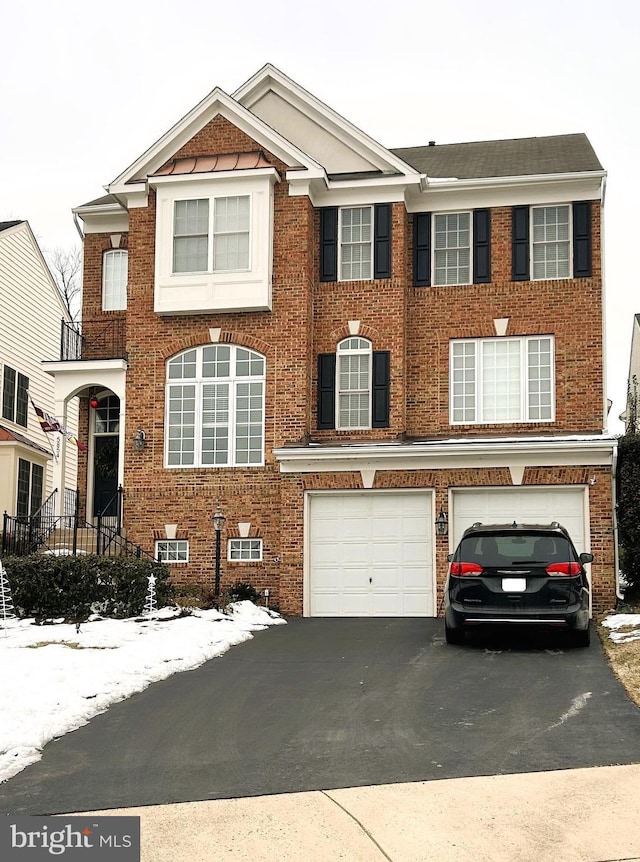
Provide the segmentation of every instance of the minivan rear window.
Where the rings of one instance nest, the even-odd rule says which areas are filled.
[[[497,533],[493,534],[487,533],[471,535],[462,539],[456,557],[457,561],[476,562],[485,567],[537,562],[546,564],[556,562],[572,562],[578,560],[577,554],[569,541],[560,534],[549,535],[532,532],[518,532],[513,534]]]

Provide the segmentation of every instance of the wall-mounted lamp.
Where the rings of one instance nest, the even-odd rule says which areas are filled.
[[[144,450],[146,443],[146,437],[145,433],[142,429],[138,429],[133,439],[134,446],[137,451],[141,451]]]
[[[447,514],[444,512],[442,506],[440,511],[435,521],[436,535],[441,536],[446,536],[448,533],[448,521]]]

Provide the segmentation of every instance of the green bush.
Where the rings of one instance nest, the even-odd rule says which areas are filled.
[[[85,620],[93,612],[120,618],[135,616],[142,612],[148,590],[148,577],[154,573],[157,601],[159,608],[172,600],[172,588],[168,581],[169,571],[165,565],[148,560],[122,557],[107,557],[90,555],[60,556],[37,554],[23,557],[8,557],[3,562],[11,586],[13,602],[17,612],[23,617],[34,617],[38,620],[60,617],[75,621]]]
[[[228,587],[225,592],[230,602],[234,602],[248,600],[258,604],[261,595],[249,582],[241,582],[239,581]]]

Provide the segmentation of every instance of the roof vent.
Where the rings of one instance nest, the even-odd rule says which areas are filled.
[[[437,143],[433,140],[432,140],[428,142],[428,146],[430,147],[434,147],[436,144]]]

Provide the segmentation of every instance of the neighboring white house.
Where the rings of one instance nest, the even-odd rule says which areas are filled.
[[[54,414],[54,379],[43,369],[42,360],[56,360],[60,355],[61,321],[70,318],[28,221],[0,221],[0,318],[2,325],[0,340],[0,511],[23,517],[33,514],[54,490],[54,455],[61,451],[62,434],[43,431],[31,402],[49,413]],[[66,457],[64,486],[75,490],[77,471],[77,450],[71,446],[75,451]],[[74,433],[77,429],[77,399],[72,400],[66,418],[67,429]]]

